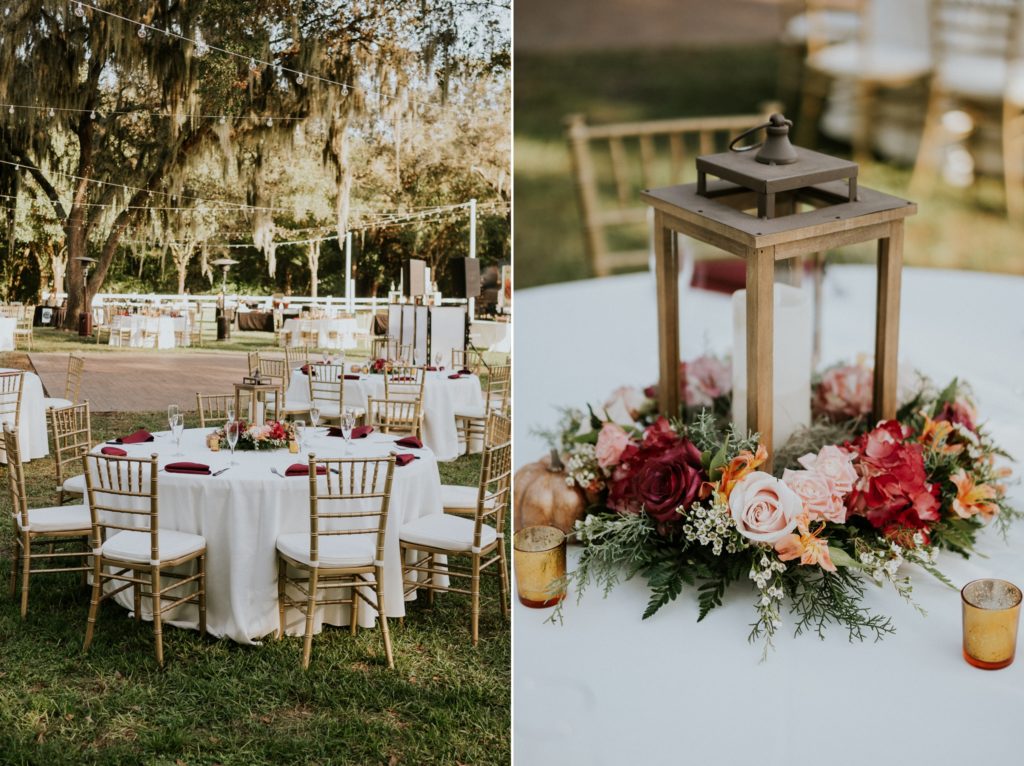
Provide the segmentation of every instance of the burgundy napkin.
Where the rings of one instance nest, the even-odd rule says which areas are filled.
[[[401,446],[410,448],[421,449],[423,445],[420,439],[414,436],[408,436],[400,439],[396,440],[395,444]]]
[[[101,449],[101,453],[105,455],[116,456],[127,456],[128,452],[118,447],[106,446]]]
[[[361,376],[357,374],[345,374],[342,376],[344,380],[360,380]]]
[[[415,377],[411,376],[397,376],[390,379],[393,381],[398,381],[400,382],[405,381],[410,382],[415,381]]]
[[[285,476],[309,476],[309,468],[308,464],[295,463],[288,467],[285,472]],[[327,473],[327,467],[324,465],[319,465],[315,468],[318,475],[322,475]]]
[[[397,454],[395,458],[396,465],[400,467],[408,464],[414,460],[416,456],[409,454]]]
[[[178,462],[165,465],[165,470],[170,473],[182,473],[191,474],[210,475],[211,473],[209,466],[204,464],[189,462]]]
[[[439,368],[435,366],[426,366],[424,369],[427,371],[437,371]]]
[[[353,428],[351,434],[351,438],[355,439],[367,437],[375,429],[371,426],[364,425]],[[331,426],[328,431],[328,435],[331,436],[342,437],[343,435],[341,427]]]
[[[117,443],[124,444],[133,444],[154,441],[154,436],[145,429],[140,429],[133,433],[115,440]]]
[[[459,379],[463,376],[462,375],[461,373],[453,373],[448,376],[449,379]]]
[[[473,375],[472,371],[467,368],[462,368],[464,369],[459,370],[459,373],[465,375]]]
[[[307,363],[300,368],[300,370],[303,374],[315,376],[315,370],[311,371],[311,365]]]

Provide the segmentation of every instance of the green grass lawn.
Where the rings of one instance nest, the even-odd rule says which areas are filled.
[[[565,117],[580,112],[593,124],[663,118],[753,113],[762,102],[778,99],[778,51],[770,47],[747,46],[740,48],[693,48],[668,50],[516,54],[515,117],[515,230],[516,286],[520,288],[592,276],[584,254],[581,225],[564,131]],[[1024,273],[1024,259],[1019,255],[1020,226],[1009,223],[1005,218],[1001,179],[983,178],[967,191],[940,185],[919,203],[919,214],[907,223],[904,259],[911,265]],[[910,169],[882,163],[867,163],[859,172],[863,184],[906,197]],[[874,257],[872,248],[844,249],[834,257],[844,260],[863,260]],[[645,243],[645,232],[641,226],[631,234],[633,247]],[[847,148],[832,145],[819,148],[841,155]],[[799,109],[788,103],[787,114],[795,119]]]
[[[0,535],[0,574],[5,590],[0,597],[0,764],[493,764],[510,762],[510,632],[497,607],[497,585],[487,578],[479,647],[470,646],[468,598],[449,593],[426,609],[423,599],[411,605],[404,626],[391,622],[397,670],[387,671],[378,630],[362,630],[354,640],[345,628],[328,628],[314,639],[312,665],[307,673],[300,670],[301,638],[269,639],[261,646],[248,647],[172,627],[165,628],[165,669],[156,667],[151,623],[136,624],[122,607],[108,602],[102,609],[90,654],[82,654],[89,594],[75,574],[41,575],[32,580],[28,619],[21,622],[17,605],[6,593],[11,561],[12,529],[6,522]],[[165,414],[161,413],[93,415],[93,438],[106,440],[140,427],[165,428]],[[34,505],[52,504],[53,464],[47,458],[26,464],[27,489]],[[477,455],[440,465],[442,482],[476,484],[480,463]],[[9,519],[10,504],[4,469],[0,514]]]

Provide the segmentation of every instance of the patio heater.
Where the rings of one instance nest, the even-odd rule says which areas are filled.
[[[226,303],[226,282],[227,274],[231,266],[238,264],[239,261],[229,258],[219,258],[211,262],[211,265],[222,268],[222,305],[218,307],[217,324],[217,340],[228,340],[230,337],[230,325],[233,318],[233,314],[228,314]]]
[[[84,301],[83,310],[80,312],[78,320],[78,332],[79,336],[87,337],[92,335],[92,323],[91,304],[88,292],[88,276],[91,265],[97,263],[97,259],[86,256],[80,256],[75,258],[81,265],[83,269],[83,291]]]

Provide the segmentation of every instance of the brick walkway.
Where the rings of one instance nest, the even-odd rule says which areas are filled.
[[[169,403],[176,403],[186,410],[195,409],[195,393],[232,393],[232,382],[238,382],[246,373],[247,362],[245,354],[196,354],[180,353],[161,355],[150,352],[138,353],[127,352],[82,353],[85,361],[80,400],[89,400],[92,412],[143,412],[164,410]],[[49,395],[63,397],[68,355],[64,353],[29,353],[31,361]]]

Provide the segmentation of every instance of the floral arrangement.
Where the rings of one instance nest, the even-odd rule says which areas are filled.
[[[242,421],[238,421],[237,426],[240,430],[236,449],[245,450],[266,450],[287,447],[289,442],[296,439],[293,425],[287,422],[273,421],[267,421],[261,425],[249,425]],[[215,433],[219,439],[225,443],[227,440],[225,427]]]
[[[622,579],[644,576],[652,592],[644,618],[676,598],[686,586],[697,588],[700,620],[719,605],[730,584],[749,579],[757,591],[750,640],[764,640],[766,653],[782,624],[787,599],[796,635],[811,630],[822,636],[830,623],[845,626],[851,639],[880,638],[895,630],[889,617],[871,613],[862,603],[866,585],[888,583],[912,605],[912,583],[901,565],[914,562],[950,586],[935,564],[940,548],[969,557],[979,532],[992,521],[1002,528],[1021,515],[1005,502],[1007,470],[996,463],[1003,454],[980,423],[968,387],[956,380],[939,392],[923,377],[906,390],[896,420],[870,423],[872,369],[863,363],[828,369],[813,386],[814,424],[795,435],[776,452],[774,474],[763,470],[768,455],[755,434],[738,434],[728,420],[731,390],[727,361],[703,357],[682,366],[681,387],[685,402],[683,417],[673,420],[657,412],[654,389],[618,388],[601,407],[565,411],[558,429],[545,435],[565,457],[567,483],[584,491],[591,507],[575,531],[583,547],[578,566],[568,577],[580,596],[592,582],[608,591]]]
[[[380,358],[374,360],[367,365],[367,372],[373,374],[383,374],[391,372],[394,364],[389,360]]]

